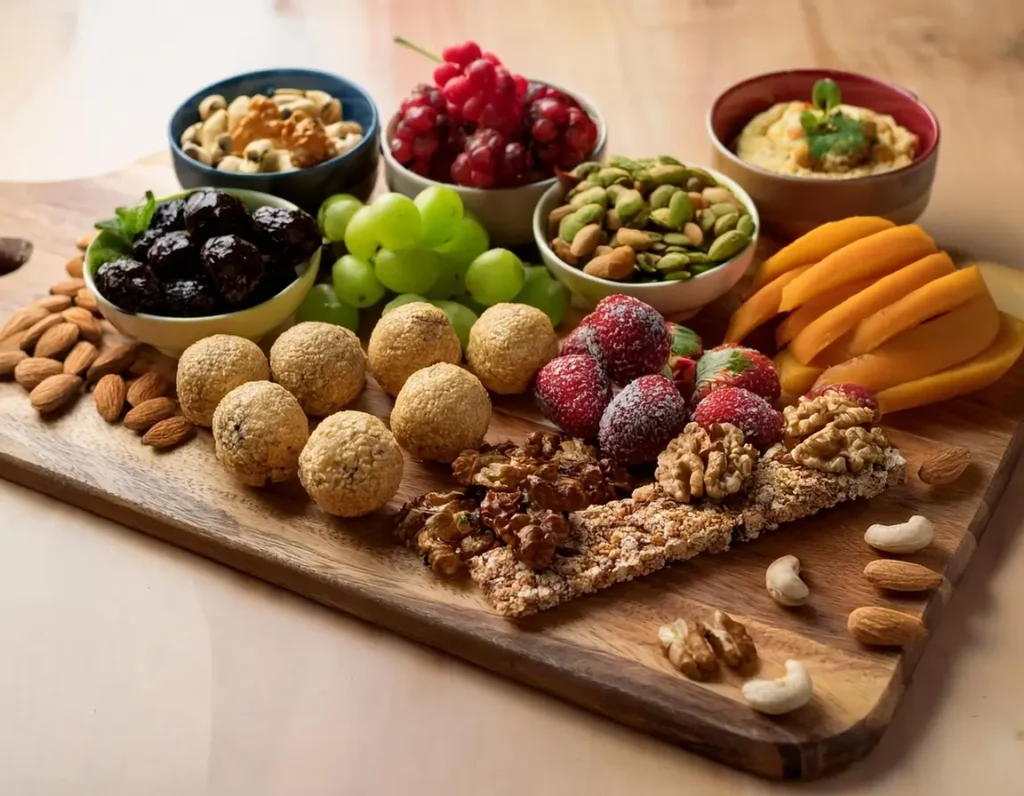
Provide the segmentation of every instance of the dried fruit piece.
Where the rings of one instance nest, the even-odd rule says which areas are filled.
[[[79,340],[72,348],[65,359],[63,367],[63,372],[81,376],[88,369],[98,356],[98,351],[94,344],[86,340]]]
[[[787,400],[803,394],[810,390],[817,379],[824,372],[824,368],[805,365],[797,360],[788,349],[782,349],[773,360],[773,365],[779,378],[782,394]]]
[[[108,374],[100,379],[94,390],[94,400],[97,411],[103,419],[110,423],[116,422],[120,417],[124,407],[127,393],[127,386],[123,378],[118,374]]]
[[[166,395],[170,385],[164,377],[155,371],[149,371],[130,383],[127,390],[127,402],[134,407],[149,400]]]
[[[170,417],[154,424],[142,437],[142,443],[159,450],[166,450],[181,444],[195,436],[196,426],[185,417]]]
[[[128,369],[135,360],[138,352],[138,343],[123,343],[101,351],[96,360],[87,372],[87,378],[89,382],[97,381],[106,375],[120,373]]]
[[[162,420],[174,416],[176,405],[173,399],[165,397],[156,397],[138,404],[125,415],[124,422],[125,427],[137,432],[143,432]]]
[[[56,358],[61,357],[72,348],[79,338],[79,329],[74,323],[60,322],[43,332],[35,346],[34,351],[35,356],[47,358]]]
[[[928,485],[948,485],[959,479],[970,463],[971,455],[969,450],[961,446],[944,446],[932,452],[921,466],[918,472],[919,479]]]
[[[46,379],[63,372],[63,364],[57,360],[33,357],[25,359],[17,363],[14,369],[14,377],[18,384],[28,391],[32,390]]]
[[[46,378],[32,390],[29,397],[32,405],[40,414],[46,414],[54,412],[64,407],[77,396],[83,383],[80,377],[69,374],[60,373]]]
[[[784,346],[798,336],[816,321],[834,309],[845,304],[874,284],[874,280],[867,279],[843,284],[816,296],[790,313],[777,327],[775,337],[777,345]],[[810,358],[804,358],[801,347],[800,353],[793,349],[794,354],[801,362],[810,363]]]
[[[866,606],[854,610],[848,617],[848,631],[855,640],[866,645],[888,647],[902,646],[922,640],[927,636],[927,631],[920,619],[912,615],[886,608],[874,606]]]

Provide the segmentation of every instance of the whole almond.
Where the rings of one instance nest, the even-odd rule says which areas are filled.
[[[45,414],[57,411],[67,405],[79,392],[82,385],[82,379],[74,375],[62,373],[48,377],[32,390],[29,397],[32,405],[39,413]]]
[[[59,313],[73,305],[73,301],[72,297],[64,295],[48,295],[34,302],[32,306],[42,308],[52,313]]]
[[[615,235],[615,239],[619,245],[628,246],[636,252],[643,252],[648,250],[654,242],[647,234],[639,230],[623,227],[618,230]]]
[[[165,378],[154,371],[149,371],[133,381],[128,385],[127,397],[128,403],[134,407],[148,400],[164,396],[168,390],[169,384]]]
[[[173,416],[176,409],[175,401],[166,397],[157,397],[138,404],[125,415],[124,425],[131,430],[139,432],[144,432],[160,421]]]
[[[14,377],[18,384],[30,392],[47,378],[63,373],[63,366],[60,361],[51,359],[32,357],[18,362],[14,370]]]
[[[94,313],[98,313],[98,305],[96,299],[88,289],[83,287],[74,294],[74,301],[76,305]]]
[[[864,570],[864,574],[868,581],[877,587],[894,591],[906,592],[929,591],[939,587],[943,580],[942,575],[920,564],[892,559],[878,559],[868,563]]]
[[[629,275],[634,269],[635,256],[632,248],[628,246],[621,246],[616,248],[609,254],[594,258],[587,263],[583,270],[589,275],[612,280],[622,279]]]
[[[50,311],[40,307],[29,307],[15,313],[8,319],[0,330],[0,339],[4,339],[20,332],[24,332],[32,327],[37,323],[50,315]]]
[[[920,480],[929,485],[945,485],[953,483],[960,478],[970,463],[971,457],[969,449],[959,446],[951,446],[947,445],[932,452],[926,459],[919,469],[918,474]]]
[[[854,610],[848,617],[848,631],[854,639],[865,645],[889,647],[901,646],[921,640],[927,636],[927,631],[921,620],[914,616],[887,608],[875,606],[866,606]]]
[[[0,351],[0,377],[5,377],[10,376],[15,372],[16,365],[27,358],[27,354],[20,350],[10,350]]]
[[[84,339],[94,343],[98,343],[102,339],[103,333],[99,323],[91,312],[81,307],[75,306],[62,311],[61,316],[67,321],[75,324],[79,329],[80,336]]]
[[[88,247],[97,235],[99,231],[95,229],[93,229],[79,236],[76,241],[76,246],[83,251],[88,248]]]
[[[97,358],[99,352],[94,344],[86,340],[79,340],[72,348],[65,359],[63,367],[63,372],[82,376]]]
[[[601,225],[594,223],[585,226],[577,232],[572,241],[570,248],[571,253],[578,258],[589,256],[601,242],[602,230]]]
[[[73,347],[78,340],[80,334],[78,326],[72,323],[62,322],[44,331],[35,346],[34,355],[41,357],[57,358],[61,357]]]
[[[24,333],[21,344],[21,348],[26,351],[31,351],[35,346],[45,332],[63,322],[62,317],[58,314],[48,314],[27,329]]]
[[[154,424],[144,435],[142,439],[143,444],[159,450],[172,448],[192,438],[196,432],[196,426],[185,417],[171,417]]]
[[[88,371],[87,376],[88,381],[94,382],[106,375],[114,373],[120,373],[128,369],[134,361],[137,355],[138,347],[137,343],[123,343],[111,347],[102,351]]]
[[[124,407],[127,391],[127,386],[123,378],[118,374],[108,374],[100,379],[95,388],[93,396],[96,408],[101,417],[109,423],[116,422],[120,417]]]
[[[21,344],[25,335],[24,331],[18,332],[0,340],[0,350],[21,350]]]
[[[77,256],[68,260],[66,264],[65,269],[68,275],[73,278],[82,278],[83,274],[83,259],[81,256]]]
[[[80,278],[73,278],[54,284],[50,289],[50,294],[74,296],[82,289],[86,286],[84,280]]]

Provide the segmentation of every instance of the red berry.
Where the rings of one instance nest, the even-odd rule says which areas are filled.
[[[744,434],[745,440],[763,452],[782,439],[783,429],[782,415],[778,412],[762,397],[748,390],[736,387],[725,387],[714,391],[700,401],[693,413],[693,420],[706,429],[716,423],[730,423],[738,427]]]
[[[554,122],[548,119],[538,119],[532,126],[530,131],[532,136],[536,141],[545,143],[554,141],[558,135],[558,125]]]
[[[698,362],[695,391],[698,400],[723,387],[737,387],[749,390],[764,398],[770,403],[777,401],[781,392],[780,382],[771,360],[756,350],[740,346],[728,345],[716,347],[705,352]]]
[[[672,381],[661,375],[647,375],[634,380],[618,393],[605,410],[600,422],[598,438],[602,454],[627,465],[653,461],[665,447],[687,424],[686,403]]]
[[[417,159],[412,164],[412,170],[419,175],[426,177],[430,175],[431,167],[431,163],[429,159]]]
[[[404,164],[409,162],[413,157],[412,145],[408,141],[395,137],[390,143],[390,150],[394,158],[400,163]]]
[[[462,108],[462,115],[465,120],[472,122],[479,122],[485,104],[482,96],[471,96],[465,103]]]
[[[664,319],[655,309],[637,299],[617,293],[600,301],[593,312],[581,322],[596,331],[610,376],[617,384],[626,384],[643,375],[660,373],[666,363],[670,348],[670,342]]]
[[[485,51],[481,54],[481,58],[490,62],[496,66],[500,66],[501,62],[499,58],[494,53]]]
[[[606,373],[597,361],[586,355],[560,356],[551,361],[540,370],[536,378],[535,396],[544,415],[568,434],[586,439],[597,438],[602,415],[611,400],[611,385]]]
[[[866,388],[856,384],[847,383],[832,384],[814,388],[806,394],[805,399],[813,399],[825,394],[838,393],[854,401],[861,406],[877,413],[879,407],[875,394]]]
[[[412,148],[412,152],[414,157],[419,160],[429,161],[430,158],[439,147],[439,142],[435,136],[424,135],[426,136],[419,136],[413,141]]]
[[[462,74],[462,69],[458,64],[450,62],[446,62],[441,64],[434,69],[433,76],[436,86],[443,87],[453,78]]]
[[[468,153],[462,152],[456,156],[451,167],[451,177],[456,184],[467,186],[472,186],[470,159]]]
[[[471,41],[467,41],[461,44],[454,45],[447,47],[442,50],[442,56],[445,61],[453,62],[461,67],[465,67],[471,62],[481,57],[481,50],[478,44]]]
[[[497,80],[495,65],[487,60],[480,58],[469,64],[465,71],[465,76],[474,88],[479,92],[488,93],[494,89]]]
[[[503,158],[499,170],[501,181],[504,185],[513,186],[520,185],[525,183],[532,165],[532,160],[528,151],[522,143],[513,142],[506,145],[503,154]]]
[[[560,356],[582,354],[590,356],[604,365],[604,357],[597,330],[588,326],[580,325],[567,336],[562,343]]]
[[[395,137],[401,140],[411,142],[416,136],[416,132],[408,122],[402,119],[397,122],[395,133]]]
[[[418,106],[409,109],[404,115],[403,122],[407,124],[415,131],[421,133],[428,132],[434,129],[438,115],[436,110],[429,106]]]
[[[475,94],[473,87],[465,76],[461,75],[449,80],[444,87],[443,94],[446,100],[451,103],[460,108]]]

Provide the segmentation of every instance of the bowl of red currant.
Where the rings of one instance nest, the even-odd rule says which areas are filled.
[[[606,125],[592,103],[579,94],[547,82],[529,80],[511,71],[498,57],[471,41],[445,48],[440,58],[402,39],[395,40],[438,62],[433,74],[433,83],[416,85],[387,124],[383,146],[386,182],[390,190],[413,197],[434,183],[448,184],[459,193],[465,207],[481,221],[497,245],[513,246],[532,242],[532,216],[539,199],[555,182],[558,171],[569,171],[582,162],[599,158],[606,147]]]

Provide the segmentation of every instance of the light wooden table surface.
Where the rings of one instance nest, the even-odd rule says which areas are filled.
[[[13,796],[136,796],[362,794],[478,794],[729,793],[1018,794],[1024,791],[1024,692],[1017,672],[1024,650],[1024,466],[1018,470],[886,737],[869,760],[830,780],[802,787],[761,782],[623,728],[74,509],[0,481],[0,793]],[[398,33],[434,48],[473,36],[520,71],[574,87],[592,98],[609,118],[612,150],[634,155],[662,152],[707,162],[704,111],[715,93],[737,79],[770,69],[816,64],[865,71],[898,81],[927,98],[944,125],[936,196],[923,223],[944,244],[1023,266],[1020,134],[1024,119],[1024,3],[941,0],[692,0],[342,1],[179,0],[172,4],[101,0],[5,0],[0,5],[0,96],[8,113],[0,127],[0,179],[61,179],[110,170],[164,146],[164,125],[176,101],[221,76],[261,66],[300,65],[339,71],[367,85],[387,115],[415,81],[429,78],[430,65],[388,43]]]

